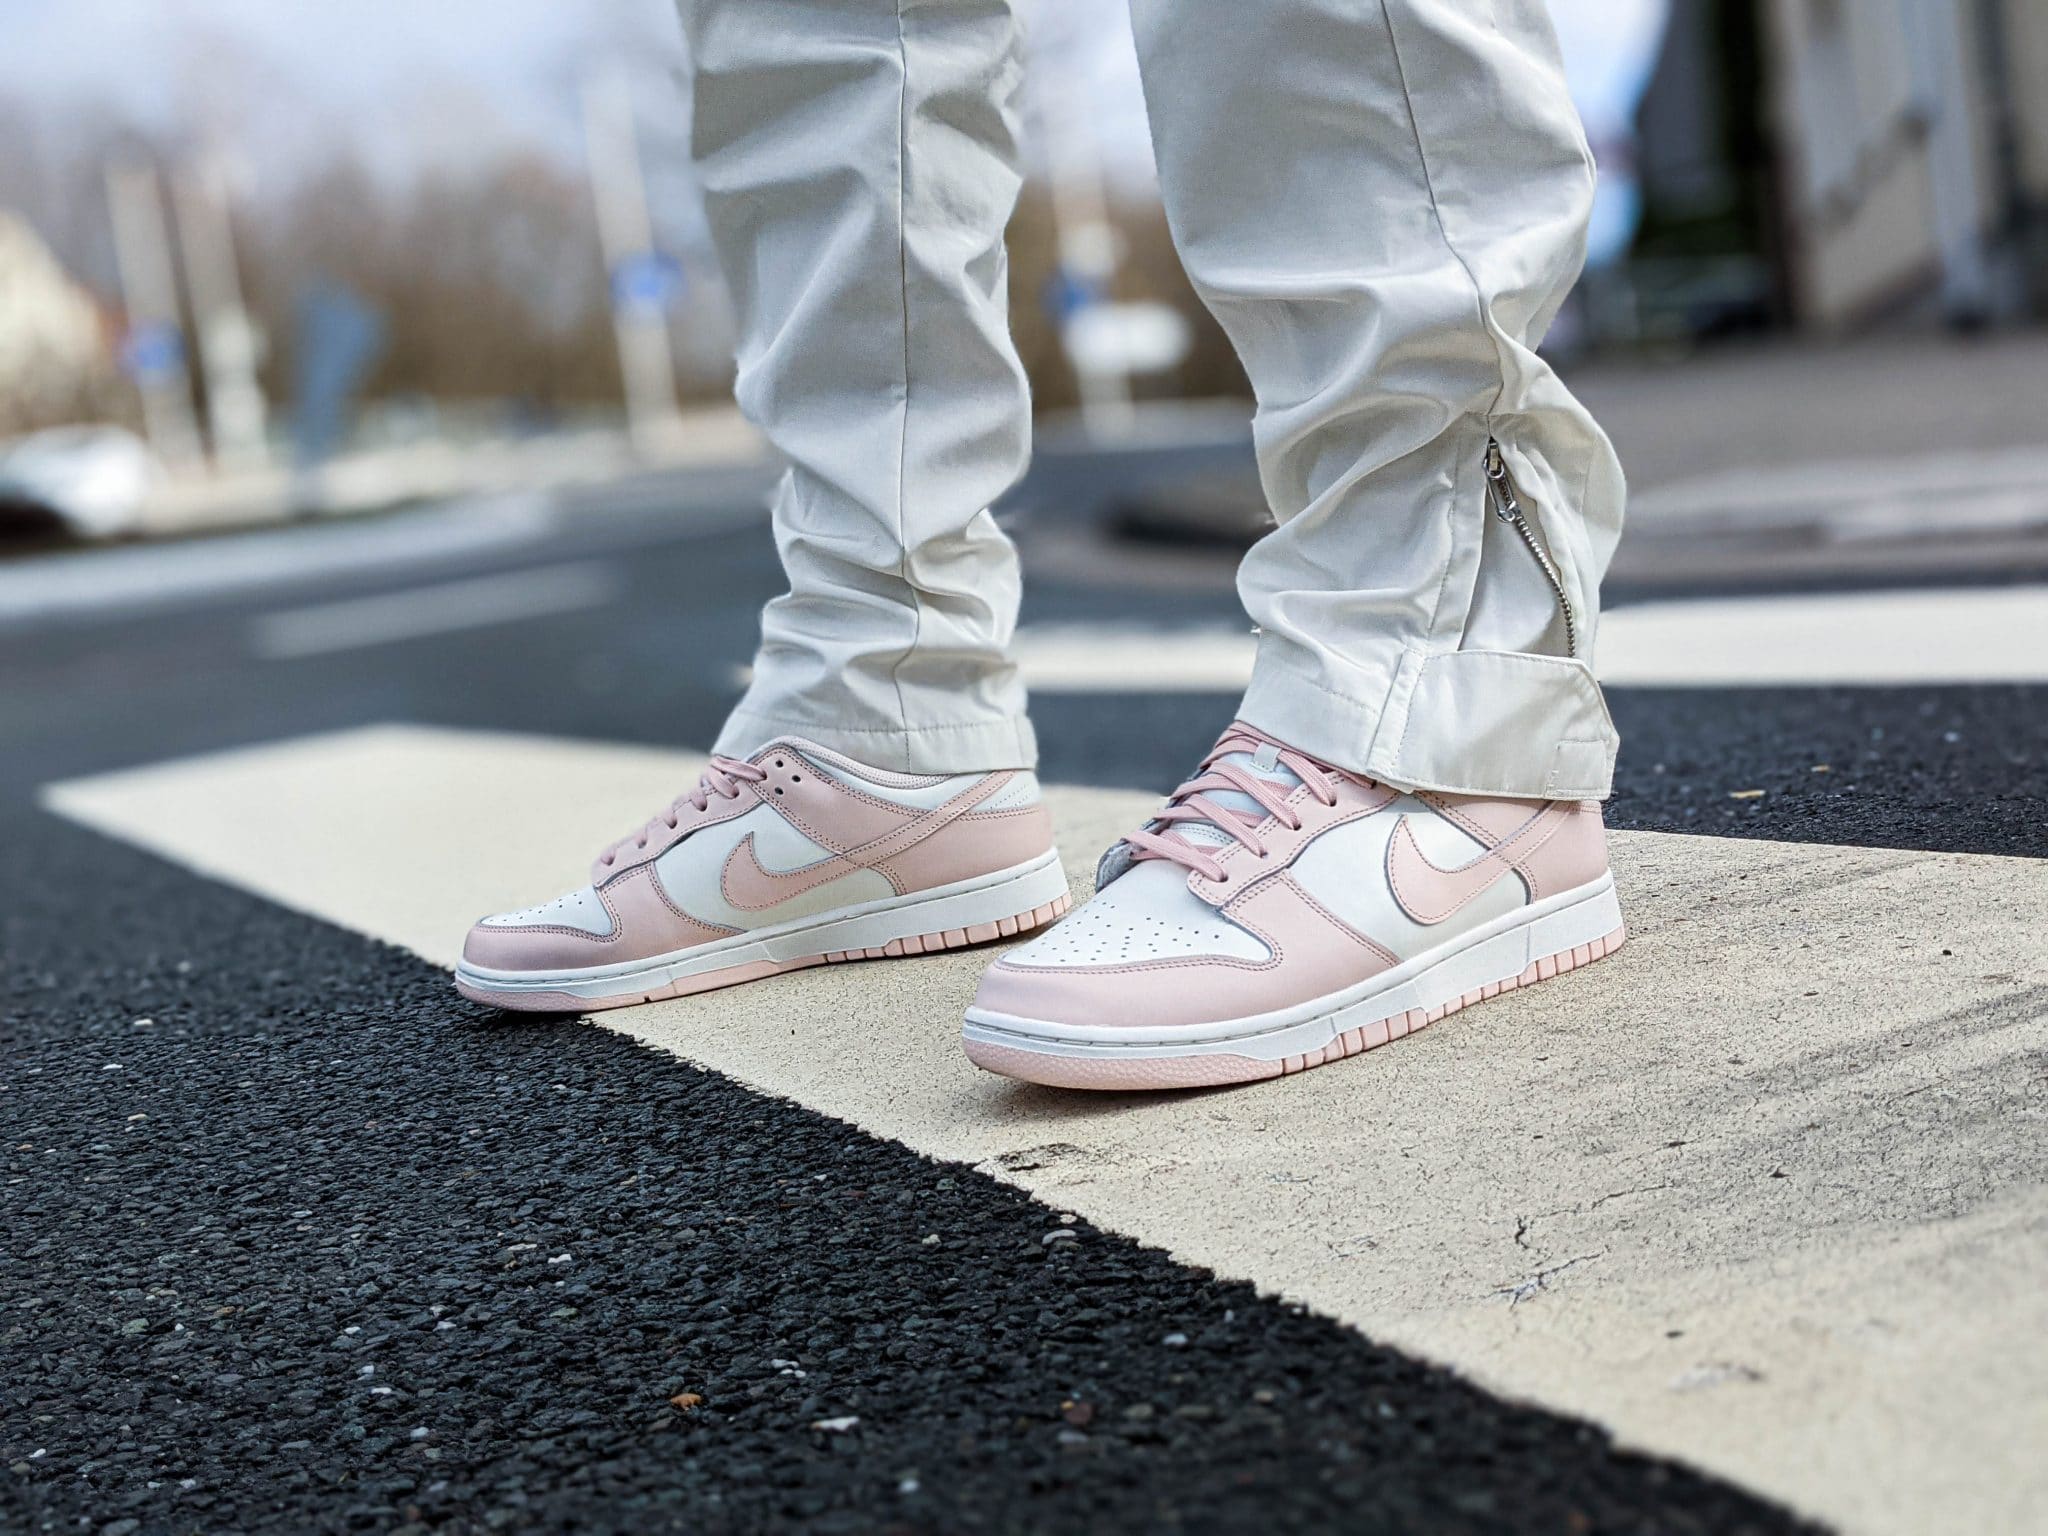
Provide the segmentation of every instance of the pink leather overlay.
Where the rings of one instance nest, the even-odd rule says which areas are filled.
[[[796,870],[777,872],[761,869],[748,838],[729,856],[723,875],[725,899],[741,910],[759,910],[862,867],[878,869],[903,893],[1009,867],[1051,848],[1049,819],[1039,806],[1036,815],[1013,819],[1009,813],[975,813],[975,808],[1000,791],[1013,775],[1005,771],[987,774],[936,807],[924,810],[894,805],[822,775],[794,753],[769,753],[757,760],[768,776],[752,790],[813,841],[833,850],[833,856]],[[1014,832],[1020,825],[1038,841],[1015,858],[1003,855],[1021,842]],[[964,871],[954,876],[937,873],[954,867]]]
[[[1426,793],[1418,797],[1487,846],[1495,847],[1530,823],[1536,815],[1548,809],[1557,822],[1546,837],[1535,840],[1517,850],[1511,863],[1525,879],[1532,901],[1582,886],[1600,877],[1609,869],[1602,805],[1597,801],[1565,801],[1542,804],[1533,801]]]
[[[970,1038],[964,1042],[967,1056],[978,1066],[1016,1079],[1062,1088],[1139,1091],[1226,1085],[1292,1074],[1383,1046],[1476,1003],[1568,972],[1616,952],[1625,941],[1625,930],[1619,927],[1598,940],[1532,962],[1515,977],[1467,991],[1432,1010],[1413,1008],[1344,1031],[1322,1048],[1275,1060],[1264,1060],[1224,1050],[1168,1057],[1095,1057],[1008,1047]]]
[[[797,870],[775,871],[762,867],[749,838],[729,857],[723,876],[725,898],[740,911],[762,910],[858,868],[878,868],[904,892],[947,881],[922,878],[918,870],[962,863],[960,839],[952,840],[947,851],[907,858],[920,844],[970,814],[1014,777],[1009,771],[987,774],[939,806],[924,810],[897,805],[825,775],[789,746],[772,744],[748,760],[763,772],[760,782],[739,782],[731,799],[714,795],[701,811],[682,799],[674,808],[678,821],[672,832],[659,827],[643,848],[628,841],[609,865],[601,858],[592,867],[591,880],[602,891],[629,872],[647,865],[695,831],[726,821],[766,804],[834,856]],[[1051,847],[1049,823],[1043,843],[1016,859],[982,864],[954,878],[964,878],[1021,862]],[[1009,823],[997,825],[992,812],[985,823],[1006,847],[1015,841],[1004,835]]]
[[[1493,798],[1425,791],[1415,796],[1490,848],[1518,831],[1545,806],[1546,802],[1522,799]]]
[[[1597,802],[1559,803],[1564,814],[1555,832],[1518,863],[1534,901],[1585,885],[1610,870],[1601,805]]]
[[[607,884],[598,894],[613,918],[613,933],[602,938],[569,926],[511,927],[479,924],[472,928],[464,944],[463,959],[484,969],[550,971],[609,964],[653,957],[731,935],[735,930],[707,925],[676,911],[662,892],[653,870],[644,864]]]
[[[765,753],[755,760],[768,776],[754,790],[761,799],[814,841],[839,854],[900,832],[908,823],[917,819],[920,813],[867,794],[822,775],[800,756],[786,750]]]
[[[1235,1019],[1291,1007],[1348,988],[1390,968],[1393,958],[1326,913],[1286,874],[1260,882],[1229,905],[1225,913],[1266,942],[1273,956],[1264,962],[1205,957],[1174,958],[1111,966],[1033,967],[1001,959],[984,974],[975,1006],[1019,1017],[1085,1026],[1148,1029]]]
[[[1511,834],[1474,859],[1449,870],[1433,864],[1419,846],[1406,817],[1388,842],[1387,875],[1397,903],[1414,922],[1431,925],[1443,922],[1501,880],[1520,870],[1560,828],[1571,807],[1564,804],[1537,805]]]
[[[967,814],[942,827],[918,843],[874,866],[889,878],[899,891],[928,889],[1015,867],[1050,851],[1053,846],[1051,816],[1042,804],[1010,810]]]
[[[747,834],[728,856],[721,872],[721,893],[731,906],[743,911],[756,911],[768,908],[864,867],[840,854],[788,871],[771,871],[761,866],[751,833]]]

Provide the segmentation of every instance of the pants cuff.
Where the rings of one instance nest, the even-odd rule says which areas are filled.
[[[1611,792],[1618,737],[1590,667],[1577,659],[1500,651],[1459,651],[1430,655],[1411,649],[1390,652],[1380,670],[1346,664],[1342,677],[1271,633],[1264,637],[1240,714],[1248,723],[1331,764],[1400,788],[1531,799],[1605,799]]]

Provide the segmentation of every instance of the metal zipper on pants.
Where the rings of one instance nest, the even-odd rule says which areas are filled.
[[[1553,592],[1564,623],[1569,654],[1577,656],[1575,615],[1559,572],[1538,538],[1523,509],[1498,440],[1489,436],[1485,464],[1485,476],[1496,516],[1514,530],[1540,567]]]

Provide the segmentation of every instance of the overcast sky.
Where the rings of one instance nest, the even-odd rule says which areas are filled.
[[[683,143],[682,94],[673,77],[684,61],[671,0],[0,0],[0,101],[26,107],[44,123],[83,123],[100,114],[136,119],[153,128],[213,133],[237,148],[256,196],[346,146],[384,175],[399,177],[528,144],[568,159],[580,153],[576,90],[582,72],[596,62],[630,63],[651,149]],[[1142,182],[1151,172],[1142,105],[1121,7],[1098,0],[1035,0],[1034,46],[1041,60],[1055,50],[1067,77],[1085,79],[1090,127],[1102,141],[1113,175]],[[1614,90],[1660,29],[1667,0],[1552,0],[1581,102],[1597,129],[1627,95]]]
[[[0,0],[0,97],[29,109],[46,124],[107,112],[160,129],[212,129],[233,140],[258,173],[284,175],[346,143],[382,172],[399,173],[529,142],[568,154],[577,148],[576,88],[579,71],[594,60],[626,59],[651,80],[650,105],[660,106],[660,73],[682,63],[678,27],[663,0]]]

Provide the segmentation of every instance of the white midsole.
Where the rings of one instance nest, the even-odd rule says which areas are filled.
[[[1340,1033],[1415,1009],[1430,1012],[1458,1001],[1471,991],[1521,975],[1531,963],[1602,939],[1623,925],[1610,872],[1585,885],[1512,911],[1346,990],[1285,1009],[1242,1018],[1138,1031],[1112,1026],[1063,1024],[1019,1017],[977,1007],[967,1010],[964,1036],[970,1041],[1048,1054],[1101,1060],[1159,1058],[1229,1053],[1259,1060],[1281,1060],[1321,1049]]]
[[[493,970],[459,962],[456,979],[492,992],[558,992],[591,999],[656,988],[678,980],[746,964],[814,959],[825,954],[884,946],[890,942],[942,931],[975,927],[1022,915],[1068,894],[1068,882],[1056,852],[1049,852],[1018,866],[939,887],[881,899],[637,961],[551,972]]]

